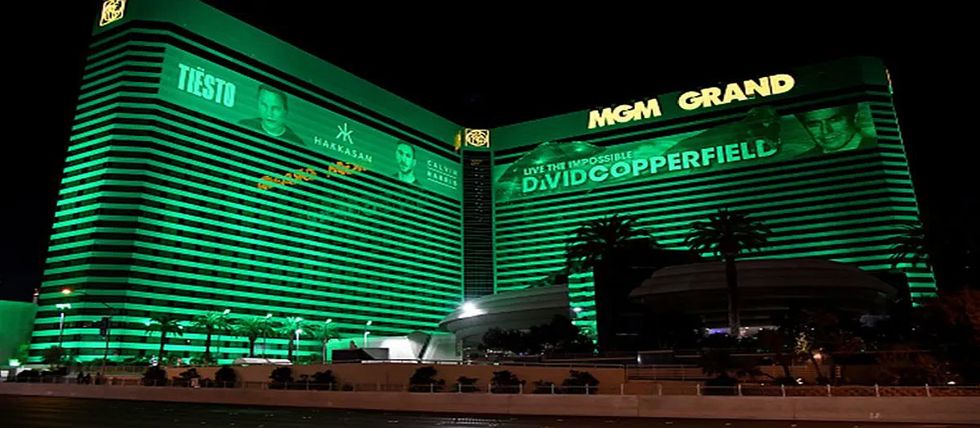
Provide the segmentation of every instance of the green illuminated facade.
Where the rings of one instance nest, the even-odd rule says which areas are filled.
[[[435,330],[439,320],[462,301],[460,156],[451,146],[458,126],[198,2],[128,1],[123,19],[97,29],[86,65],[59,196],[34,331],[33,356],[59,341],[61,304],[68,303],[61,342],[81,360],[102,358],[104,343],[94,322],[113,314],[110,355],[119,358],[156,354],[160,335],[144,334],[148,317],[168,313],[185,320],[206,312],[229,310],[232,319],[272,314],[274,320],[296,315],[316,324],[331,319],[345,337],[360,338],[369,320],[372,335],[387,336]],[[166,349],[172,355],[196,356],[204,350],[205,334],[188,328],[183,337],[171,338]],[[226,360],[247,354],[247,340],[222,333],[213,343],[211,352]],[[265,339],[264,356],[285,357],[286,334]],[[319,354],[319,343],[302,337],[301,354]]]
[[[885,69],[878,60],[855,58],[725,85],[666,94],[638,102],[563,115],[494,130],[495,177],[496,291],[524,288],[565,267],[565,242],[582,222],[621,212],[641,217],[640,227],[649,231],[662,246],[681,250],[690,225],[723,207],[750,213],[774,230],[768,247],[750,257],[771,258],[822,258],[850,264],[870,272],[892,271],[892,239],[899,224],[918,221],[918,212]],[[595,325],[592,273],[574,275],[569,279],[571,304],[584,309],[578,315],[578,325]],[[934,277],[926,266],[898,265],[905,274],[913,300],[934,293]]]
[[[437,324],[466,298],[536,285],[565,266],[565,242],[582,222],[619,213],[637,214],[662,246],[680,249],[691,224],[722,207],[750,212],[775,232],[758,258],[823,258],[854,265],[871,272],[892,270],[890,239],[897,224],[918,221],[918,213],[884,66],[872,58],[849,59],[712,88],[701,88],[489,130],[491,138],[453,148],[463,128],[196,1],[128,1],[122,18],[95,29],[70,140],[33,335],[32,358],[59,341],[82,361],[101,358],[105,344],[96,324],[103,316],[113,315],[109,355],[116,359],[153,355],[159,347],[159,336],[144,334],[148,318],[166,313],[185,320],[204,313],[229,310],[231,319],[299,316],[315,324],[331,318],[346,340],[360,338],[370,320],[371,335],[392,336],[437,331]],[[577,324],[595,326],[591,273],[570,277],[570,301],[580,309]],[[205,333],[190,328],[165,347],[171,355],[196,356],[204,351]],[[914,298],[931,294],[936,287],[928,267],[901,265]],[[224,361],[247,354],[245,338],[223,333],[214,339],[212,352]],[[285,357],[287,337],[281,334],[265,339],[264,356]],[[319,343],[301,336],[300,355],[319,355]]]

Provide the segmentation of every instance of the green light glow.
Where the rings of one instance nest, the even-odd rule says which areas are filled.
[[[115,360],[155,352],[159,344],[142,330],[150,315],[168,313],[185,320],[208,311],[232,309],[231,317],[264,316],[333,319],[345,337],[360,338],[366,321],[373,321],[372,334],[406,334],[416,330],[434,331],[439,320],[458,306],[464,294],[463,249],[463,157],[452,149],[452,137],[462,128],[366,82],[194,2],[182,13],[150,4],[126,12],[130,23],[107,32],[97,29],[81,89],[61,184],[35,325],[32,362],[59,337],[57,304],[67,303],[64,344],[83,360],[100,358],[104,343],[89,324],[107,314],[104,302],[116,308],[111,346]],[[868,271],[892,270],[889,239],[895,224],[918,220],[915,197],[889,93],[867,73],[852,77],[852,68],[830,69],[819,76],[848,71],[838,79],[796,73],[792,92],[714,103],[703,96],[693,110],[664,99],[662,114],[625,120],[600,112],[606,126],[588,130],[585,111],[497,129],[490,159],[493,197],[484,213],[492,217],[493,258],[496,291],[524,288],[565,267],[565,241],[583,222],[616,213],[635,214],[664,247],[681,249],[690,224],[723,206],[751,212],[774,230],[769,246],[755,256],[765,258],[820,257],[852,264]],[[569,277],[569,300],[582,309],[574,322],[596,334],[591,272]],[[935,290],[930,269],[901,263],[897,269],[905,273],[917,299]],[[205,336],[195,330],[167,345],[168,351],[186,356],[202,352]],[[262,179],[297,171],[317,171],[316,179],[261,189]],[[248,352],[245,339],[222,335],[222,360]],[[267,355],[286,355],[286,338],[270,337]],[[357,175],[337,172],[337,161],[358,166]],[[303,340],[300,354],[318,354],[317,343]],[[157,20],[179,24],[148,29],[138,23]],[[64,285],[85,291],[84,295],[61,295]]]
[[[413,117],[415,111],[389,111],[390,119],[352,110],[323,96],[268,75],[204,43],[165,31],[129,29],[95,41],[81,90],[57,206],[32,347],[37,352],[58,339],[58,318],[54,304],[69,301],[75,305],[65,315],[64,344],[83,361],[100,357],[104,344],[95,328],[83,326],[106,315],[105,301],[117,310],[110,348],[117,359],[157,351],[159,343],[143,333],[143,323],[151,314],[168,313],[184,320],[210,310],[232,309],[231,317],[272,313],[311,319],[332,318],[344,336],[358,336],[365,320],[373,320],[372,332],[387,336],[435,330],[439,320],[459,303],[462,293],[461,193],[446,180],[459,175],[459,155],[427,131],[438,129],[455,131],[458,127],[438,119]],[[256,116],[256,89],[260,83],[290,91],[287,124],[312,142],[333,139],[336,132],[324,117],[348,127],[342,146],[294,147],[275,135],[256,135],[244,120]],[[392,179],[396,142],[421,141],[415,148],[422,186],[407,186]],[[263,191],[255,185],[260,178],[298,169],[318,170],[318,180]],[[204,334],[191,330],[167,345],[167,351],[186,357],[203,351]],[[166,44],[123,41],[143,33],[182,40],[208,54],[206,58],[194,56]],[[357,176],[330,172],[340,155],[374,163]],[[221,337],[223,360],[243,355],[247,347],[243,338]],[[269,355],[285,355],[285,339],[267,338]],[[226,92],[213,92],[198,83],[224,80]],[[83,295],[63,296],[58,291],[63,285],[86,291]],[[184,62],[182,87],[171,72]],[[380,104],[408,105],[389,96]],[[392,123],[418,124],[423,132]],[[230,114],[215,109],[242,108]],[[259,93],[278,103],[269,91]],[[319,353],[302,348],[298,353]],[[300,341],[304,348],[316,343]],[[165,53],[146,51],[163,48]]]

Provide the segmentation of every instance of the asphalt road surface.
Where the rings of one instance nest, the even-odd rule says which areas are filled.
[[[122,427],[233,427],[237,428],[318,427],[412,428],[416,427],[471,428],[573,428],[612,427],[717,428],[862,428],[920,427],[939,428],[951,425],[933,424],[843,423],[823,422],[658,419],[587,417],[498,416],[409,413],[375,411],[304,408],[239,406],[216,404],[197,404],[42,397],[0,396],[0,427],[97,427],[101,428]]]

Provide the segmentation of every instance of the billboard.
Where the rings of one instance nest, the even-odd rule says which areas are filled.
[[[495,191],[498,202],[559,193],[568,191],[591,190],[602,186],[708,172],[832,153],[875,147],[877,143],[875,131],[871,122],[869,106],[864,102],[818,109],[790,115],[780,115],[770,106],[752,108],[741,120],[711,128],[605,147],[585,142],[543,142],[514,162],[494,167]]]
[[[161,81],[160,96],[165,100],[279,140],[286,147],[306,147],[323,153],[337,161],[329,169],[317,171],[308,165],[296,165],[296,171],[267,171],[266,175],[258,174],[254,185],[263,190],[271,190],[283,185],[296,185],[335,173],[350,175],[371,171],[394,179],[406,185],[428,190],[456,199],[460,198],[460,164],[358,121],[291,95],[274,85],[258,81],[179,49],[167,47]]]

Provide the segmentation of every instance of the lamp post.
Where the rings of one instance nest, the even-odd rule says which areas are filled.
[[[72,305],[69,303],[60,303],[56,304],[56,308],[60,310],[59,321],[59,336],[58,347],[62,348],[63,339],[63,335],[65,316],[65,310],[70,309]]]
[[[262,356],[263,358],[267,358],[267,354],[266,356],[267,350],[267,334],[263,334],[263,345]],[[272,313],[268,313],[265,317],[266,320],[270,319],[273,315]]]
[[[324,323],[321,331],[324,335],[320,337],[321,342],[321,364],[326,364],[327,342],[330,340],[324,338],[329,325],[332,321],[332,318],[328,318]]]
[[[373,321],[372,320],[368,320],[365,325],[364,330],[363,340],[363,344],[362,348],[367,348],[367,338],[370,333],[367,329],[368,329],[368,327],[372,325]]]
[[[105,339],[104,350],[104,354],[102,364],[102,372],[104,376],[108,356],[111,331],[111,318],[116,313],[116,309],[110,305],[102,301],[98,302],[110,310],[109,316],[103,317],[101,321]],[[60,292],[66,296],[73,294],[73,290],[69,288],[64,288]],[[61,333],[59,333],[59,348],[61,345]],[[78,294],[86,294],[86,290],[82,290]],[[61,317],[63,327],[64,313],[63,311]],[[66,304],[69,309],[71,304]]]
[[[214,360],[216,360],[214,361],[220,365],[221,345],[221,337],[220,332],[216,335],[218,340],[216,341],[218,342],[217,349],[217,355]],[[223,316],[227,317],[227,315],[231,313],[231,309],[226,308],[223,312]],[[227,327],[228,326],[227,322],[227,318],[224,325]]]
[[[299,359],[300,335],[304,332],[303,331],[300,327],[295,330],[295,356],[296,360],[300,360]]]

